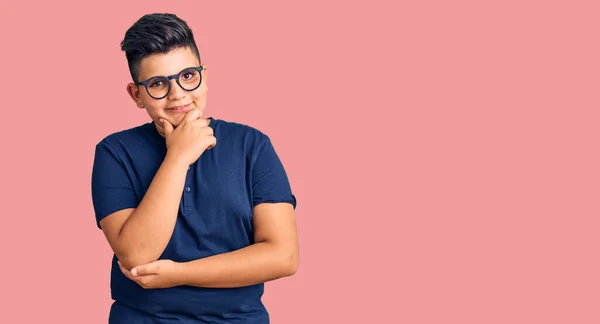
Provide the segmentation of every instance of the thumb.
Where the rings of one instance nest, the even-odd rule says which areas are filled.
[[[158,266],[156,262],[151,262],[151,263],[143,265],[138,266],[132,269],[131,272],[134,276],[146,275],[155,274],[157,273],[157,266]]]
[[[160,119],[159,121],[163,127],[165,131],[165,135],[168,136],[172,133],[173,129],[174,129],[171,123],[165,119]]]

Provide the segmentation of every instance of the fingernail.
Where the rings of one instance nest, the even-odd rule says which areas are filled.
[[[137,270],[136,269],[132,269],[131,272],[135,277],[137,274]]]

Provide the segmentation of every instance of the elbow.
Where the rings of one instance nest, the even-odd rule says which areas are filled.
[[[285,274],[285,276],[291,276],[295,274],[297,272],[299,265],[298,263],[295,263],[288,265],[286,270],[288,271]]]
[[[138,261],[126,255],[117,255],[117,258],[123,268],[130,270],[136,266],[139,265]]]
[[[289,252],[285,254],[284,255],[280,260],[282,260],[281,266],[282,276],[285,277],[294,275],[298,270],[299,266],[299,256],[297,251],[292,251],[294,252]]]
[[[117,257],[123,267],[129,270],[137,266],[146,264],[157,260],[150,258],[145,258],[142,256],[137,256],[125,254],[121,255],[117,255]]]

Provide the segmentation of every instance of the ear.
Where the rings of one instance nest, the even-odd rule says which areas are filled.
[[[203,66],[202,74],[203,72],[202,81],[207,88],[208,83],[207,82],[208,78],[208,74],[207,67],[204,63]]]
[[[135,84],[130,82],[127,86],[127,91],[130,96],[136,104],[141,109],[145,108],[145,105],[143,101],[140,96],[140,92],[139,87]]]

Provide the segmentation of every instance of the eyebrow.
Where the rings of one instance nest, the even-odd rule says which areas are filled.
[[[176,72],[171,74],[155,74],[151,76],[143,78],[141,77],[138,78],[138,82],[143,82],[152,78],[157,77],[164,77],[178,74],[179,73],[186,69],[193,67],[197,67],[202,66],[202,63],[198,63],[200,64],[195,64],[187,66],[183,68],[182,68]]]

